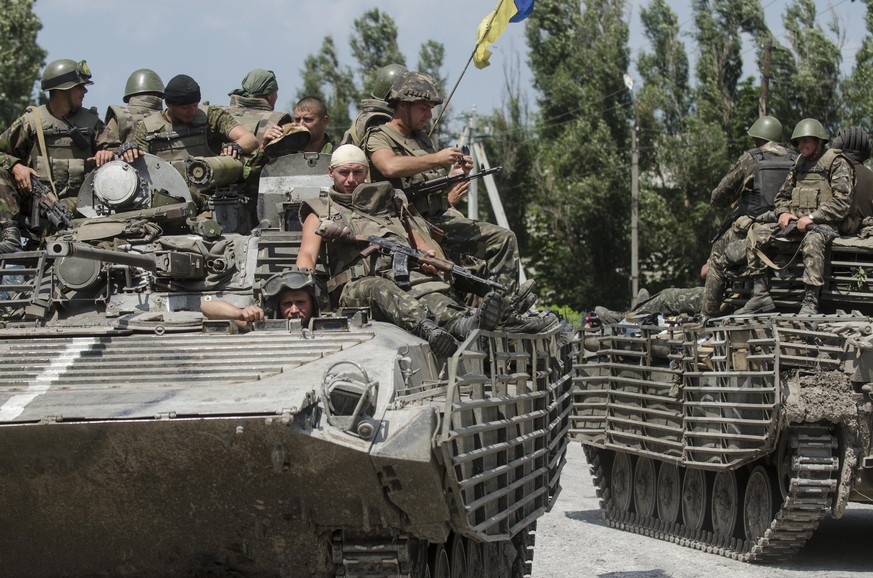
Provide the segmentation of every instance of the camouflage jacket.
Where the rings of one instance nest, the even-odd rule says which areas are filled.
[[[230,104],[227,108],[228,112],[242,125],[252,132],[257,138],[259,143],[263,143],[264,135],[267,129],[275,125],[281,125],[293,123],[293,119],[289,113],[273,110],[267,101],[262,98],[254,98],[232,95],[230,99]]]
[[[756,162],[752,154],[756,149],[752,149],[743,153],[735,164],[711,193],[710,205],[714,207],[729,207],[738,201],[743,194],[749,194],[753,191]],[[762,152],[782,156],[789,154],[788,150],[777,143],[771,141],[758,148]]]
[[[816,223],[839,225],[848,216],[853,199],[853,190],[855,177],[852,163],[838,151],[829,148],[820,157],[813,159],[799,158],[776,197],[775,210],[777,216],[789,211],[799,217],[810,215]]]
[[[129,100],[127,105],[111,105],[107,110],[104,122],[109,130],[116,134],[121,142],[126,142],[133,139],[136,125],[139,121],[150,115],[163,110],[163,102],[160,97],[152,95],[133,95]]]

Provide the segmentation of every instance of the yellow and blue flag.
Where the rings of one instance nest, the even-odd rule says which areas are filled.
[[[480,69],[487,67],[490,63],[489,59],[492,53],[487,47],[495,42],[505,30],[510,22],[520,22],[529,16],[533,10],[535,0],[499,0],[497,7],[483,19],[477,30],[477,42],[473,58],[475,66]]]

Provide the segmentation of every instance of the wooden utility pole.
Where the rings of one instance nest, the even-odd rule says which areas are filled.
[[[768,92],[769,88],[770,70],[772,43],[772,39],[768,38],[764,43],[762,67],[763,65],[762,75],[761,92],[759,98],[759,116],[763,116],[767,115]]]

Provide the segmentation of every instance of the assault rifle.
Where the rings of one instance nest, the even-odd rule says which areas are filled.
[[[409,201],[413,202],[418,195],[424,195],[446,189],[458,183],[466,182],[500,172],[503,166],[498,166],[486,169],[481,165],[479,172],[468,174],[461,174],[436,178],[413,185],[404,189]]]
[[[815,223],[807,224],[807,230],[817,232],[824,236],[827,240],[832,240],[840,237],[839,232],[833,230]],[[777,232],[774,236],[778,238],[786,238],[797,230],[797,219],[792,219],[786,228]],[[755,219],[760,222],[765,223],[773,223],[779,221],[773,211],[769,211]]]
[[[74,227],[72,216],[57,199],[52,191],[37,178],[31,175],[31,183],[32,189],[34,221],[33,225],[38,224],[38,216],[40,213],[44,214],[57,230],[70,229]]]
[[[433,256],[421,250],[412,248],[402,244],[377,236],[368,236],[367,242],[384,254],[393,256],[394,282],[403,289],[409,289],[409,277],[408,260],[412,259],[421,264],[429,265],[440,271],[449,272],[456,276],[466,279],[471,282],[483,285],[489,288],[505,292],[507,287],[495,281],[477,276],[466,269],[450,261]]]

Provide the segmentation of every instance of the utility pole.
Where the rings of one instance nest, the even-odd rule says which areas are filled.
[[[478,117],[476,109],[474,104],[473,110],[468,122],[468,126],[464,128],[466,133],[469,137],[469,141],[473,158],[474,167],[478,167],[483,162],[479,159],[478,150]],[[468,204],[468,218],[474,220],[478,220],[478,179],[474,179],[469,182],[467,198]]]
[[[770,69],[772,45],[772,39],[768,37],[765,41],[763,51],[763,64],[761,90],[759,98],[759,116],[763,116],[767,115],[768,94],[769,89]]]
[[[633,91],[633,79],[625,73],[624,81],[630,93],[633,116],[631,151],[632,168],[631,181],[631,305],[636,307],[636,300],[639,289],[639,176],[639,157],[637,137],[637,123],[636,106]]]

